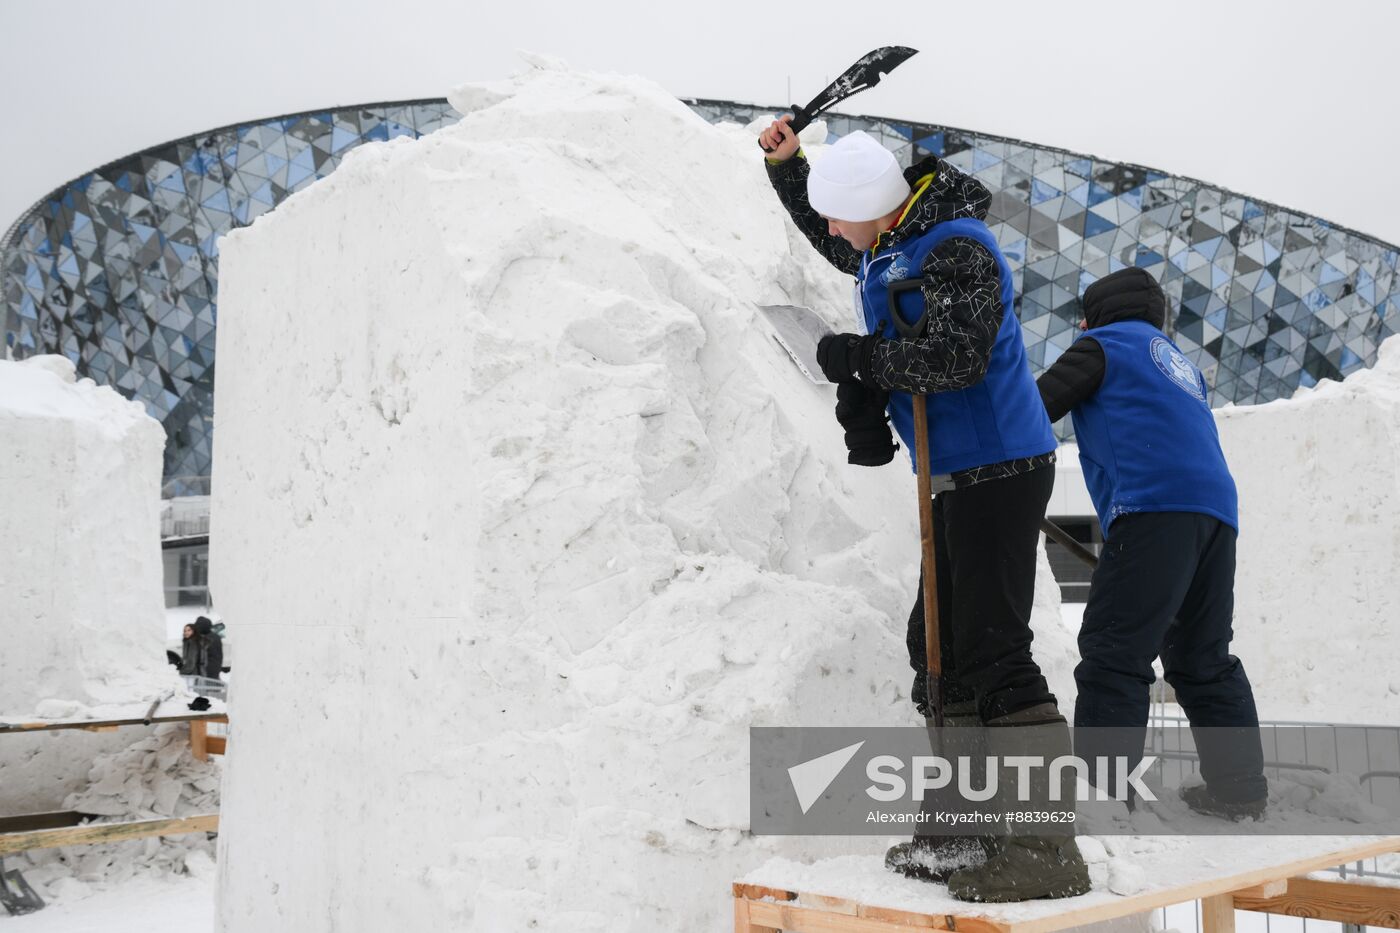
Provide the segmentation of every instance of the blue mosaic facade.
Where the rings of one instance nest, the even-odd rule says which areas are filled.
[[[988,221],[1013,265],[1028,354],[1036,372],[1052,363],[1077,336],[1078,296],[1093,279],[1132,264],[1156,274],[1175,309],[1174,338],[1207,376],[1214,404],[1268,402],[1325,378],[1339,379],[1374,362],[1379,343],[1397,331],[1393,311],[1400,300],[1396,247],[1287,209],[1163,172],[963,130],[877,118],[833,116],[827,123],[832,138],[860,128],[883,140],[905,165],[930,152],[977,176],[994,194]],[[210,462],[218,239],[334,169],[348,150],[365,142],[426,134],[458,118],[444,100],[423,100],[306,113],[229,127],[171,142],[108,164],[54,191],[18,220],[0,243],[0,291],[4,299],[6,352],[17,358],[39,353],[63,353],[86,375],[143,402],[167,429],[166,478],[208,475]],[[688,104],[705,119],[746,123],[776,110],[722,101],[692,100]]]
[[[60,353],[77,363],[78,373],[141,401],[166,428],[165,478],[208,476],[211,463],[218,241],[228,230],[245,226],[295,192],[330,174],[348,151],[363,143],[426,134],[460,118],[444,100],[425,100],[304,113],[223,128],[161,145],[105,165],[54,191],[23,215],[4,237],[0,284],[5,308],[6,351],[16,359],[40,353]]]

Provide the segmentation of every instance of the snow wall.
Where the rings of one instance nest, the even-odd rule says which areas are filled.
[[[1243,661],[1255,690],[1261,717],[1392,725],[1400,714],[1400,676],[1395,659],[1400,608],[1400,370],[1400,341],[1393,337],[1382,345],[1376,365],[1338,382],[1325,381],[1288,399],[1257,406],[1223,408],[1216,412],[1223,447],[1239,488],[1241,529],[1237,559],[1235,639],[1232,649]]]
[[[789,363],[754,309],[758,303],[805,303],[847,328],[851,282],[827,266],[789,224],[766,180],[753,130],[710,126],[657,86],[640,79],[578,74],[543,60],[498,85],[461,87],[450,98],[465,119],[426,138],[359,147],[332,175],[222,241],[211,584],[240,645],[220,839],[219,929],[235,933],[432,929],[515,930],[728,930],[730,881],[770,856],[881,851],[886,841],[756,838],[746,834],[748,726],[914,722],[903,633],[917,578],[918,540],[913,477],[905,459],[878,470],[847,466],[830,386],[814,387]],[[1054,689],[1068,699],[1073,649],[1043,557],[1035,644]]]
[[[74,364],[62,356],[40,356],[20,363],[0,361],[0,487],[7,492],[0,522],[0,719],[59,718],[81,714],[85,707],[141,702],[157,691],[180,685],[165,663],[163,586],[159,518],[164,431],[143,406],[87,379],[76,380]]]

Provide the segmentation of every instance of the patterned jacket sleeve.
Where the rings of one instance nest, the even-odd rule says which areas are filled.
[[[842,237],[829,235],[827,223],[810,205],[807,195],[807,180],[810,168],[805,156],[800,150],[794,156],[780,163],[765,161],[769,179],[793,222],[815,248],[835,267],[845,273],[854,275],[858,271],[861,255]]]
[[[922,394],[957,390],[973,386],[984,377],[1004,314],[1000,293],[1000,275],[996,259],[983,245],[969,238],[953,237],[939,244],[925,259],[922,270],[924,303],[931,310],[927,332],[920,338],[873,341],[869,365],[865,371],[884,389]]]

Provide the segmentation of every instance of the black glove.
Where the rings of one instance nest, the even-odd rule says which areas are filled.
[[[838,384],[854,383],[863,380],[870,383],[870,365],[876,344],[881,338],[874,335],[866,336],[845,333],[828,335],[820,339],[817,348],[817,361],[828,381]]]
[[[926,671],[919,671],[915,673],[911,689],[911,699],[920,715],[927,719],[933,717],[933,711],[929,702],[928,691],[928,675]]]
[[[848,464],[864,466],[881,466],[891,461],[898,446],[894,441],[886,412],[889,396],[887,392],[857,383],[843,383],[837,385],[837,402],[835,413],[838,421],[845,430],[845,443],[848,449]]]

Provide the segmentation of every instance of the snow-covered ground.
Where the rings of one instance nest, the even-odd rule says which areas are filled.
[[[139,876],[117,884],[95,885],[85,890],[70,893],[40,911],[15,918],[0,911],[0,933],[214,933],[214,874],[212,870],[203,876]]]

